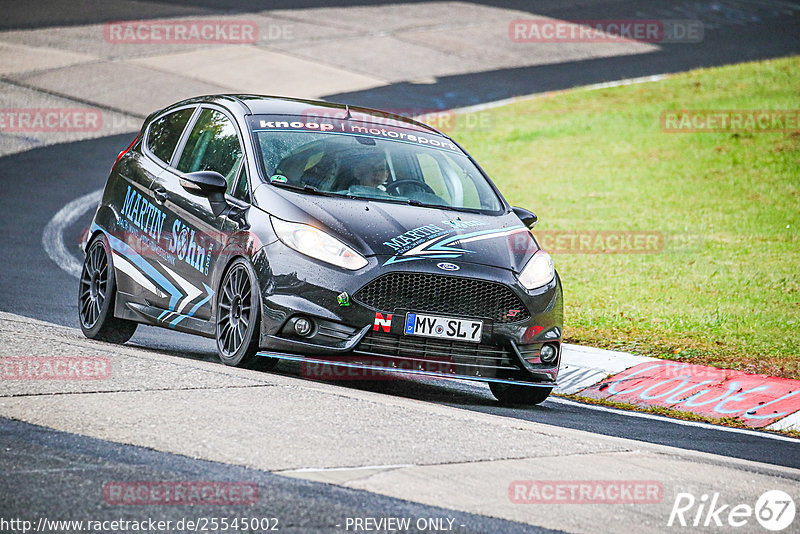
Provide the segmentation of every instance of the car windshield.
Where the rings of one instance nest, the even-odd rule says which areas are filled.
[[[474,164],[449,140],[436,134],[394,127],[389,128],[351,121],[341,121],[337,123],[307,122],[284,117],[255,117],[252,123],[259,150],[264,176],[275,185],[341,196],[391,202],[402,202],[460,210],[497,212],[503,207],[497,194]]]

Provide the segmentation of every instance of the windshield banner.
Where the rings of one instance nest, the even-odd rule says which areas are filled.
[[[254,118],[252,123],[253,131],[257,132],[272,131],[289,131],[322,132],[381,138],[420,145],[424,145],[456,152],[461,152],[453,142],[432,132],[430,134],[404,128],[372,122],[365,122],[331,117],[317,116],[292,116],[280,115],[278,116],[259,116]]]

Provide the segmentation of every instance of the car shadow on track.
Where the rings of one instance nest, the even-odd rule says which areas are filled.
[[[345,388],[434,403],[465,408],[495,408],[500,406],[485,383],[453,379],[395,375],[388,376],[379,380],[365,380],[327,379],[305,376],[302,365],[296,362],[281,362],[271,373],[314,382],[340,386]],[[549,410],[544,406],[525,406],[523,407],[506,407],[507,410]]]
[[[274,374],[316,383],[322,383],[360,391],[366,391],[427,402],[451,405],[465,408],[484,409],[498,408],[502,406],[497,402],[486,384],[482,382],[395,374],[385,376],[378,379],[346,379],[329,374],[314,374],[300,362],[281,361],[276,368],[264,375]],[[211,362],[223,365],[218,358],[214,340],[173,331],[167,332],[159,328],[141,325],[134,338],[126,344],[152,354],[168,355],[189,360]],[[508,410],[547,410],[541,406],[525,407],[503,407]]]

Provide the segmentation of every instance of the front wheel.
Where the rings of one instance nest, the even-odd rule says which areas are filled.
[[[489,385],[491,391],[497,400],[504,405],[536,405],[542,403],[552,393],[552,388],[547,387],[525,386],[501,383],[490,382]]]
[[[230,266],[223,279],[218,292],[217,304],[216,338],[218,354],[222,362],[227,365],[245,367],[261,370],[271,370],[277,363],[276,359],[257,356],[260,318],[260,300],[256,275],[248,261],[238,257]]]
[[[135,332],[139,323],[114,317],[113,313],[116,291],[114,270],[110,260],[109,248],[103,236],[98,236],[92,242],[87,250],[80,277],[78,301],[80,325],[85,336],[91,339],[120,344],[129,340]]]

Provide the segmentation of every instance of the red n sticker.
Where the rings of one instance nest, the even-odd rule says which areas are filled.
[[[379,312],[376,312],[374,321],[373,330],[378,332],[380,328],[385,332],[390,332],[393,314],[386,314],[386,316]]]

